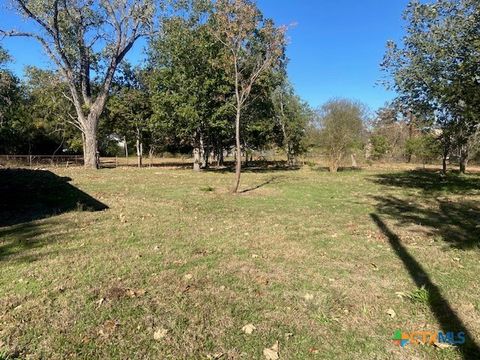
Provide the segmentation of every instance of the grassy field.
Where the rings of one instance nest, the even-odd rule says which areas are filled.
[[[278,342],[279,359],[476,359],[480,337],[480,175],[442,177],[434,172],[370,170],[342,172],[336,175],[307,168],[296,171],[250,171],[243,176],[242,189],[248,190],[235,196],[228,193],[234,177],[230,172],[194,172],[187,170],[117,168],[91,172],[73,168],[44,171],[0,170],[0,358],[58,359],[71,358],[96,359],[265,359],[264,350]],[[456,347],[409,345],[402,349],[391,340],[396,330],[465,331],[470,344]]]

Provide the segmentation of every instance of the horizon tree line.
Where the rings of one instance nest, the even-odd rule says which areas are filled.
[[[247,162],[252,151],[275,147],[284,150],[289,167],[295,165],[298,155],[317,146],[329,159],[331,171],[336,171],[349,155],[354,166],[359,153],[371,159],[402,158],[409,161],[414,157],[428,162],[442,157],[445,172],[447,160],[458,156],[460,170],[464,171],[469,158],[476,154],[479,139],[476,88],[478,84],[474,49],[470,43],[479,36],[472,20],[478,16],[478,6],[471,0],[462,0],[462,6],[448,0],[425,4],[412,1],[405,14],[408,27],[403,47],[389,42],[383,66],[393,80],[391,85],[399,95],[395,101],[379,111],[373,121],[362,104],[344,99],[333,99],[317,110],[312,109],[297,96],[287,77],[286,28],[277,26],[269,19],[265,19],[252,0],[195,0],[179,2],[144,0],[123,0],[99,1],[97,5],[69,0],[14,0],[15,9],[35,25],[33,32],[0,29],[2,36],[30,37],[39,41],[51,59],[55,69],[26,68],[24,79],[20,80],[7,69],[8,54],[0,49],[0,152],[83,152],[86,167],[98,168],[98,155],[118,153],[118,142],[136,150],[138,166],[142,166],[144,153],[152,156],[159,151],[192,152],[194,170],[208,167],[212,161],[222,166],[226,151],[235,157],[236,173],[233,191],[238,191],[243,156]],[[148,38],[146,62],[134,67],[123,60],[135,42],[142,37]],[[448,36],[455,25],[466,29],[459,38]],[[442,47],[451,51],[439,52]]]

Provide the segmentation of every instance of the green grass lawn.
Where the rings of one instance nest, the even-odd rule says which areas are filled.
[[[49,172],[0,170],[0,358],[62,359],[67,358],[100,359],[264,359],[263,350],[278,342],[280,359],[472,359],[477,357],[475,343],[480,343],[480,175],[442,177],[435,173],[419,172],[346,171],[335,175],[316,170],[248,172],[242,177],[242,189],[253,189],[238,195],[228,194],[233,181],[232,173],[180,170],[119,168],[92,172],[81,169],[56,169]],[[470,345],[444,348],[416,345],[400,348],[391,339],[396,330],[466,331]],[[247,323],[256,326],[252,334],[241,331]]]

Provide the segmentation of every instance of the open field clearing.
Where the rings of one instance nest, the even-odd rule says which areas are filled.
[[[306,168],[296,171],[252,171],[244,174],[241,194],[231,196],[232,174],[228,172],[122,168],[92,172],[73,168],[44,171],[0,169],[0,358],[58,359],[62,358],[107,359],[261,359],[274,352],[284,359],[475,359],[480,339],[480,296],[479,273],[480,175],[450,175],[445,178],[431,171],[344,171],[336,175]],[[392,341],[394,331],[465,331],[469,344],[457,347],[411,345],[401,348]],[[278,348],[264,352],[278,342]]]

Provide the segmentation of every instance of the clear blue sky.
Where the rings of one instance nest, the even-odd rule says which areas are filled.
[[[385,50],[385,44],[388,39],[399,40],[403,34],[402,14],[409,0],[258,0],[259,6],[267,17],[271,17],[279,24],[297,24],[289,31],[290,43],[287,53],[290,59],[289,75],[299,95],[315,107],[333,97],[347,97],[362,101],[374,110],[393,98],[394,94],[386,91],[382,86],[375,83],[383,77],[379,66]],[[48,61],[37,44],[32,39],[6,39],[3,43],[16,60],[10,67],[20,76],[25,65],[48,66]],[[25,28],[23,21],[0,8],[0,23],[2,28]],[[135,62],[142,58],[142,44],[138,44],[128,56],[129,61]]]

